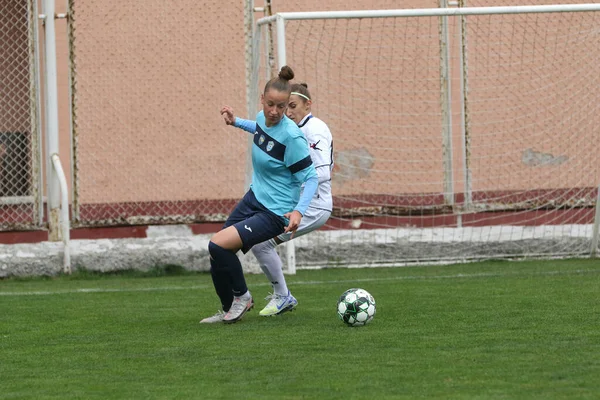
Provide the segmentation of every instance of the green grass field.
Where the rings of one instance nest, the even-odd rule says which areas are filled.
[[[338,269],[303,271],[289,278],[289,285],[300,302],[297,311],[268,319],[257,315],[270,288],[263,275],[248,276],[248,283],[258,306],[235,325],[199,325],[198,320],[217,311],[217,301],[209,274],[178,274],[148,277],[137,274],[98,276],[91,274],[45,279],[0,281],[0,399],[374,399],[600,399],[600,260],[564,260],[560,261],[496,262],[448,266],[374,269]],[[336,301],[343,290],[359,286],[371,292],[377,301],[377,315],[371,324],[358,328],[347,328],[336,316]]]

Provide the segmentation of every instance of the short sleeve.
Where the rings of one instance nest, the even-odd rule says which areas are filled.
[[[295,174],[306,169],[312,165],[312,160],[308,148],[308,143],[304,137],[305,136],[298,136],[291,139],[286,147],[284,158],[285,164],[292,174]]]

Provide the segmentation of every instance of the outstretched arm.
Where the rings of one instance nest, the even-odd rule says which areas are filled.
[[[235,116],[233,110],[230,106],[224,106],[221,110],[221,115],[223,116],[225,123],[244,130],[250,133],[254,134],[256,131],[256,122],[254,121],[242,119]]]
[[[244,130],[252,134],[256,133],[256,123],[255,121],[243,119],[236,117],[233,126]]]

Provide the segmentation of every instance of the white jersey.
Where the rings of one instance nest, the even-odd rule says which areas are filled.
[[[331,172],[334,166],[333,157],[333,144],[332,135],[327,125],[323,121],[309,113],[308,115],[304,117],[298,126],[305,136],[309,144],[310,156],[317,173],[319,182],[317,191],[308,208],[312,208],[329,211],[333,211],[333,202],[331,188]]]

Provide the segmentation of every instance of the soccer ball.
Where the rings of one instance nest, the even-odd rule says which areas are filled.
[[[376,313],[376,305],[375,300],[371,294],[363,289],[357,288],[353,288],[344,292],[340,297],[337,306],[338,317],[345,323],[350,326],[362,326],[372,321]]]

